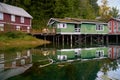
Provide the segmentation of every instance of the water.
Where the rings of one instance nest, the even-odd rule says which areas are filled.
[[[116,45],[106,46],[100,46],[96,47],[92,46],[86,47],[68,47],[67,45],[63,46],[47,45],[43,45],[45,46],[40,46],[35,48],[24,50],[2,51],[0,51],[0,80],[120,80],[120,46]]]

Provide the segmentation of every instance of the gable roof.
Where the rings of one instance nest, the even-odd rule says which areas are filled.
[[[0,2],[0,12],[11,14],[15,15],[20,16],[31,18],[33,17],[29,14],[23,9],[19,7],[14,6],[3,3]]]
[[[120,19],[118,18],[111,18],[108,22],[111,20],[119,21],[120,23]]]
[[[106,24],[108,23],[105,23],[94,20],[81,19],[75,18],[66,18],[62,19],[58,18],[51,18],[48,22],[47,26],[48,25],[51,25],[52,24],[56,21],[62,23],[71,23],[76,24],[87,23],[91,23],[96,24],[97,23]]]

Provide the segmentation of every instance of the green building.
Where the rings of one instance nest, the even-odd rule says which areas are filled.
[[[65,49],[57,50],[56,53],[56,59],[61,61],[64,60],[80,59],[88,59],[101,58],[108,57],[108,49],[110,48],[106,47],[99,47],[95,48],[83,48],[69,49]]]
[[[95,21],[91,20],[86,20],[71,18],[60,19],[56,18],[51,18],[48,23],[47,25],[51,28],[55,28],[56,30],[56,34],[107,34],[108,32],[108,30],[107,23],[104,23],[100,22],[93,20]]]

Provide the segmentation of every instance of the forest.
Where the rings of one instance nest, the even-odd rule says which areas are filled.
[[[99,8],[100,8],[97,3],[98,0],[0,0],[0,2],[1,2],[12,5],[17,6],[23,8],[29,13],[33,16],[32,25],[34,29],[39,29],[43,27],[46,27],[46,25],[49,19],[54,17],[57,18],[62,18],[69,17],[73,18],[90,19],[96,19],[97,16],[100,16],[99,12]],[[108,0],[104,0],[102,1],[106,1]],[[103,6],[106,7],[108,6]],[[106,5],[105,3],[104,5]]]

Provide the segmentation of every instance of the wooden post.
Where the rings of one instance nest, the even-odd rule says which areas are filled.
[[[72,47],[72,33],[71,35],[71,49]]]
[[[108,46],[109,43],[109,39],[107,34],[106,36],[106,43]]]
[[[85,35],[85,47],[86,45],[86,33]]]
[[[118,44],[118,35],[116,35],[116,44]]]
[[[99,44],[99,33],[97,39],[97,44]]]
[[[102,35],[102,46],[104,43],[104,35]]]
[[[64,47],[64,35],[62,35],[62,39],[63,49]]]
[[[55,35],[51,36],[53,37],[53,44],[55,44]]]
[[[91,46],[92,44],[92,34],[91,36]]]
[[[67,46],[69,43],[69,38],[68,37],[70,36],[67,36]]]

